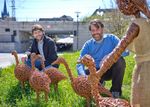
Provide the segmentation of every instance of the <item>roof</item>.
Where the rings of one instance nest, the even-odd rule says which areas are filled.
[[[64,15],[60,17],[48,18],[40,18],[39,21],[73,21],[73,18],[70,16],[68,16]]]
[[[98,11],[100,14],[101,12],[105,13],[108,12],[112,12],[116,10],[117,9],[112,8],[106,9],[97,8],[99,9],[96,9],[92,15],[93,17],[93,15],[97,15]]]

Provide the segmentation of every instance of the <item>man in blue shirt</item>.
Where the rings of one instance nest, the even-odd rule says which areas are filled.
[[[86,41],[86,42],[82,48],[80,55],[80,59],[81,58],[86,54],[87,54],[91,55],[94,58],[97,70],[99,69],[101,65],[101,61],[115,48],[120,40],[118,37],[112,34],[103,34],[104,27],[103,23],[99,20],[97,19],[90,21],[89,29],[91,33],[92,37],[90,40]],[[124,74],[125,69],[126,65],[125,61],[123,57],[124,56],[125,56],[129,53],[124,52],[122,55],[114,65],[103,75],[101,80],[99,81],[102,83],[106,80],[112,80],[112,88],[111,86],[110,90],[115,98],[120,97],[122,93],[122,90],[121,90]],[[77,67],[78,75],[83,75],[85,76],[89,74],[89,73],[88,69],[85,69],[83,64],[78,64]]]

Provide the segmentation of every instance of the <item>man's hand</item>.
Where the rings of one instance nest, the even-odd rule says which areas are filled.
[[[32,52],[27,51],[24,53],[27,54],[28,57],[31,53]]]

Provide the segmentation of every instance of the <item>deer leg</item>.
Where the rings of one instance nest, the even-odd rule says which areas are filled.
[[[36,93],[37,97],[36,101],[39,102],[39,98],[40,92],[36,90]]]
[[[22,80],[21,82],[21,87],[24,94],[25,92],[25,84]]]
[[[23,90],[25,86],[24,82],[21,81],[21,87]]]
[[[58,90],[58,83],[56,83],[55,85],[54,83],[54,89],[56,93]]]
[[[45,100],[47,103],[48,99],[48,92],[45,91],[44,94],[45,92]]]
[[[90,98],[86,98],[86,106],[84,107],[90,107]]]

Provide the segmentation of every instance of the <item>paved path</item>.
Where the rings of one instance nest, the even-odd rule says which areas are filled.
[[[10,54],[12,53],[0,53],[0,68],[2,68],[12,65],[14,62],[15,64],[15,59],[13,55]],[[19,59],[20,61],[21,57],[26,56],[26,54],[18,54]]]
[[[0,68],[4,68],[13,64],[13,63],[17,63],[15,61],[15,59],[13,55],[10,54],[12,53],[0,53]],[[18,54],[19,61],[20,59],[21,61],[21,57],[26,56],[28,55],[24,54]],[[58,53],[58,55],[62,55],[62,53]]]

